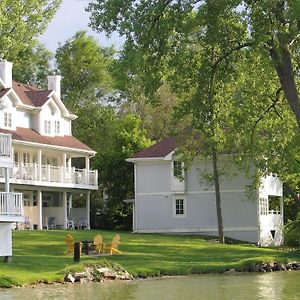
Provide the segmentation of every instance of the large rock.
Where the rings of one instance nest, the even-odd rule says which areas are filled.
[[[74,283],[75,281],[75,280],[74,276],[70,273],[66,275],[64,279],[65,282]]]

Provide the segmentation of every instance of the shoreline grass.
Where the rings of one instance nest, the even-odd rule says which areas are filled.
[[[300,250],[287,252],[276,248],[262,248],[249,244],[236,243],[232,244],[222,244],[208,241],[212,238],[198,236],[153,234],[134,234],[127,232],[118,232],[121,237],[121,244],[119,248],[124,254],[101,257],[94,257],[82,255],[80,263],[74,263],[73,256],[66,256],[64,253],[66,249],[65,242],[65,236],[68,232],[73,236],[75,241],[90,240],[98,233],[102,234],[105,242],[109,242],[116,232],[96,230],[84,231],[49,230],[51,231],[13,231],[13,261],[10,265],[0,262],[0,287],[20,286],[44,282],[48,283],[55,282],[62,282],[65,274],[71,270],[82,271],[85,265],[92,264],[104,265],[108,263],[120,265],[130,273],[137,277],[172,275],[182,275],[212,273],[221,273],[229,269],[246,270],[248,266],[253,265],[258,262],[287,262],[300,261]]]

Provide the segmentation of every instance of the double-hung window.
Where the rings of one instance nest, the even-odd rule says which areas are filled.
[[[4,127],[6,127],[11,128],[12,126],[12,114],[8,112],[4,112]]]
[[[54,130],[55,134],[59,135],[60,133],[60,121],[55,121],[54,124]]]
[[[186,200],[184,195],[176,195],[174,199],[174,216],[177,217],[185,217],[186,215]]]
[[[47,134],[51,134],[51,122],[48,120],[44,120],[44,133]]]

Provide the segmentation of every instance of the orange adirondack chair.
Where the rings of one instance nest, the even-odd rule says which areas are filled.
[[[93,245],[96,252],[97,253],[99,254],[103,252],[103,237],[99,234],[94,237]]]
[[[73,237],[69,234],[67,234],[65,239],[66,241],[66,243],[67,249],[65,253],[67,254],[65,255],[69,255],[73,254],[74,250],[74,241]],[[81,256],[82,248],[82,244],[80,241],[80,254]]]
[[[120,243],[120,237],[117,233],[117,235],[115,235],[110,244],[105,244],[104,247],[103,252],[109,254],[113,254],[118,253],[118,254],[122,253],[122,252],[118,250],[118,246]]]

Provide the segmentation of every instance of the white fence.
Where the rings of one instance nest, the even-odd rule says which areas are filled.
[[[0,133],[0,156],[11,157],[12,155],[12,141],[11,134],[6,134]]]
[[[15,164],[10,172],[10,178],[13,180],[27,180],[44,182],[61,183],[69,183],[77,185],[98,186],[98,174],[97,170],[91,170],[70,168],[66,168],[62,166],[43,165],[39,165],[35,163],[29,164],[17,163],[19,164]],[[4,177],[4,173],[0,171],[0,177]]]
[[[0,193],[0,215],[20,216],[22,216],[23,212],[22,199],[22,195],[21,193],[1,192]]]

